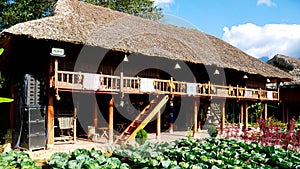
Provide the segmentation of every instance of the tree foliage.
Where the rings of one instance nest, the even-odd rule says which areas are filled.
[[[162,12],[162,8],[160,8],[154,5],[154,1],[152,0],[83,0],[86,2],[105,7],[122,12],[127,13],[132,15],[141,17],[152,20],[158,20],[162,18],[163,16]]]
[[[0,30],[2,30],[19,23],[31,20],[37,19],[51,15],[53,10],[54,5],[58,0],[0,0]],[[80,0],[97,5],[103,6],[115,10],[133,15],[142,17],[148,19],[155,20],[159,20],[163,16],[162,9],[154,5],[154,1],[150,0]]]
[[[258,102],[256,103],[251,104],[253,105],[248,106],[248,109],[252,110],[252,112],[256,119],[261,115],[264,109],[264,104],[260,103],[262,102]]]
[[[52,13],[53,7],[57,0],[1,0],[0,5],[0,10],[2,11],[0,14],[0,29],[2,30],[7,28],[18,23],[19,23],[40,18],[47,16],[48,16]]]

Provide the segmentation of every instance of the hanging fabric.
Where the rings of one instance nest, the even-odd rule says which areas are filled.
[[[140,81],[140,91],[143,92],[155,92],[154,83],[154,79],[145,78],[141,78]]]
[[[95,91],[99,89],[100,85],[100,75],[96,74],[87,73],[83,73],[83,85],[84,89],[91,90],[95,90]]]
[[[195,83],[186,83],[187,87],[186,90],[188,91],[186,91],[188,96],[193,96],[197,95],[197,84]]]

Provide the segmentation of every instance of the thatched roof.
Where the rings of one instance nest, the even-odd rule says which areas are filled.
[[[298,59],[287,56],[280,54],[278,54],[273,57],[273,58],[266,62],[269,64],[279,68],[287,72],[293,76],[293,80],[290,82],[286,82],[285,85],[300,85],[300,60]]]
[[[186,62],[190,62],[198,64],[212,65],[225,68],[233,69],[253,74],[258,74],[267,77],[271,77],[285,79],[291,78],[289,74],[248,55],[235,47],[215,37],[196,30],[187,29],[148,20],[115,11],[76,0],[58,0],[55,9],[55,14],[52,16],[15,25],[1,32],[1,39],[5,34],[14,35],[25,35],[37,39],[48,39],[65,42],[70,42],[76,44],[82,44],[101,47],[116,51],[121,51],[131,53],[139,53],[150,56],[164,57],[175,60],[179,59]]]

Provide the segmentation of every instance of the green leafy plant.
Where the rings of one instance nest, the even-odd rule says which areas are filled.
[[[146,130],[142,129],[138,131],[136,137],[135,135],[135,140],[139,145],[143,145],[146,141],[148,137],[148,134]]]
[[[216,137],[217,135],[217,130],[215,126],[213,125],[211,125],[208,130],[208,134],[212,137]]]
[[[192,127],[188,127],[187,136],[189,138],[191,138],[193,135],[193,131]]]
[[[248,109],[250,109],[252,114],[254,115],[256,119],[259,118],[259,117],[262,113],[264,109],[264,104],[260,103],[262,102],[258,102],[256,103],[255,103],[249,106]]]
[[[186,169],[200,169],[208,168],[212,169],[223,168],[245,168],[249,169],[254,168],[262,168],[266,169],[277,168],[283,169],[286,168],[299,168],[300,162],[300,153],[273,146],[262,146],[256,142],[246,143],[246,142],[234,139],[219,139],[211,137],[199,140],[195,139],[181,138],[171,142],[162,142],[158,143],[148,142],[143,145],[137,147],[133,146],[125,148],[121,147],[114,149],[112,154],[120,159],[126,159],[129,164],[131,164],[132,168],[157,168],[155,169],[164,168],[173,169],[177,168]]]
[[[32,159],[30,157],[28,153],[24,152],[19,152],[11,150],[11,151],[0,154],[0,168],[5,168],[10,169],[15,168],[19,168],[26,169],[24,168],[37,169],[42,169],[42,167],[41,166],[37,166],[36,162]]]
[[[99,169],[97,168],[106,169],[130,169],[131,167],[126,163],[124,163],[119,159],[115,157],[111,157],[103,154],[101,150],[97,150],[93,148],[89,150],[87,149],[82,148],[78,148],[69,153],[63,152],[55,152],[55,153],[51,155],[50,159],[47,163],[47,167],[53,169],[82,169]]]

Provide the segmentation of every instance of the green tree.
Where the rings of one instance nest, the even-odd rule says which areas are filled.
[[[0,0],[0,30],[8,28],[18,23],[25,22],[31,20],[37,19],[51,15],[53,10],[54,5],[58,0]],[[155,20],[159,20],[163,16],[162,12],[162,8],[158,8],[158,7],[154,5],[154,1],[150,0],[80,0],[97,5],[103,6],[115,10],[133,15],[142,17],[148,19]]]
[[[57,0],[1,0],[0,5],[0,10],[2,11],[0,14],[0,29],[2,30],[7,28],[18,23],[36,19],[51,15],[49,14],[52,14],[53,7]]]
[[[109,8],[115,10],[133,15],[152,20],[158,20],[162,18],[163,16],[162,11],[163,9],[158,7],[154,5],[154,1],[152,0],[83,0],[83,1],[97,5],[98,5]]]
[[[248,105],[248,109],[250,109],[252,114],[254,115],[256,119],[259,118],[259,117],[262,113],[264,109],[264,104],[260,103],[262,102],[258,102],[253,104],[249,106]]]

